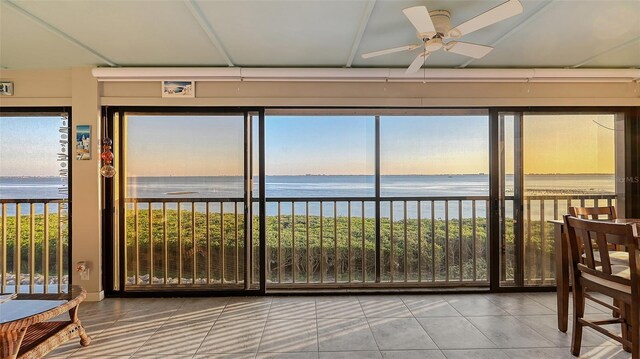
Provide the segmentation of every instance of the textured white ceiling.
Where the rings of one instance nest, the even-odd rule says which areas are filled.
[[[402,12],[403,8],[424,4],[431,10],[450,10],[452,25],[457,25],[505,1],[501,0],[262,0],[166,0],[160,1],[0,0],[0,67],[12,69],[31,68],[67,68],[77,66],[208,66],[283,67],[406,67],[420,51],[398,53],[362,60],[363,53],[417,42],[414,29]],[[640,67],[640,0],[522,0],[524,13],[463,37],[463,41],[495,46],[494,50],[484,58],[475,60],[456,54],[440,51],[428,57],[427,66],[441,68],[472,67]],[[352,51],[356,56],[349,62]]]

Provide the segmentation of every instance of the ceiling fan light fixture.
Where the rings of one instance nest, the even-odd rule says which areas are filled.
[[[424,45],[427,52],[431,53],[440,49],[444,46],[443,40],[440,38],[433,38],[433,39],[426,41]]]

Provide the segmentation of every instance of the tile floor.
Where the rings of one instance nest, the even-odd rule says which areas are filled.
[[[92,339],[90,347],[82,348],[77,341],[65,344],[49,354],[47,358],[309,358],[471,358],[534,358],[539,359],[574,358],[569,352],[571,336],[556,330],[555,293],[529,293],[523,294],[413,295],[366,295],[299,297],[275,296],[271,297],[110,299],[97,303],[82,303],[79,316]],[[631,358],[617,343],[589,329],[585,329],[581,358]],[[586,311],[593,317],[606,317],[605,308],[593,304]]]

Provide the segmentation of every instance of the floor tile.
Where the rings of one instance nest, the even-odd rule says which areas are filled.
[[[212,298],[190,298],[184,302],[182,306],[176,310],[172,318],[178,317],[185,320],[215,320],[221,314],[229,300],[229,297],[216,297]]]
[[[391,318],[410,318],[414,316],[399,297],[383,296],[376,297],[368,296],[364,296],[359,298],[362,307],[366,317]]]
[[[369,325],[380,350],[391,350],[396,349],[400,350],[407,349],[439,349],[415,318],[368,318]]]
[[[260,352],[318,352],[318,333],[315,319],[297,319],[275,320],[269,319],[266,324],[258,350]]]
[[[483,334],[470,322],[466,318],[460,317],[452,317],[450,318],[422,318],[418,319],[422,326],[440,349],[494,348],[497,346]]]
[[[444,354],[439,350],[402,350],[400,351],[381,351],[382,357],[384,359],[445,359]]]
[[[552,309],[546,307],[523,294],[520,293],[510,294],[489,294],[485,295],[486,298],[494,303],[502,309],[512,315],[539,315],[556,314]]]
[[[294,318],[298,319],[303,318],[307,318],[316,319],[316,303],[314,298],[277,298],[272,301],[268,317],[270,319],[279,319]]]
[[[378,351],[347,351],[345,352],[319,352],[319,359],[382,359],[382,354]]]
[[[260,298],[247,297],[231,298],[218,318],[221,320],[246,319],[252,318],[258,320],[264,320],[267,318],[271,305],[271,300],[260,300]]]
[[[194,355],[202,343],[207,334],[215,322],[206,320],[204,321],[175,321],[165,322],[133,355],[166,355],[170,356],[179,355]]]
[[[443,296],[445,300],[463,316],[483,316],[504,315],[508,315],[508,313],[486,298],[482,295],[447,295]]]
[[[240,319],[235,318],[227,321],[218,321],[214,324],[198,349],[197,354],[220,353],[253,353],[257,352],[260,341],[266,321],[262,320]]]
[[[623,350],[621,346],[613,347],[615,346],[605,346],[603,347],[582,347],[581,349],[580,358],[589,359],[631,359],[631,354]]]
[[[294,296],[188,298],[109,298],[97,303],[83,303],[79,313],[82,323],[93,341],[89,347],[81,347],[77,338],[53,350],[46,358],[148,358],[171,359],[194,358],[200,359],[219,358],[239,359],[270,358],[296,359],[317,358],[421,358],[432,359],[453,358],[485,358],[492,359],[517,358],[573,358],[569,352],[572,328],[566,333],[557,331],[556,294],[551,292],[538,293],[472,294],[437,294]],[[630,354],[623,351],[620,344],[590,329],[585,327],[580,358],[599,359],[630,359]],[[610,317],[609,309],[590,304],[586,310],[588,319],[603,319]],[[607,328],[619,333],[619,324]]]
[[[166,356],[158,354],[150,354],[146,355],[134,355],[130,357],[126,357],[126,358],[135,359],[161,359],[166,358]],[[171,359],[191,359],[194,357],[191,355],[171,355]]]
[[[469,317],[468,320],[499,348],[516,348],[539,347],[553,347],[554,345],[528,326],[515,318],[510,316],[494,316],[492,317]]]
[[[160,327],[163,323],[155,321],[147,322],[125,321],[119,321],[92,339],[91,343],[88,347],[83,347],[74,353],[74,356],[100,357],[113,356],[130,356],[138,350]]]
[[[448,303],[443,297],[434,295],[413,295],[409,296],[401,296],[401,298],[407,307],[416,318],[429,317],[444,317],[461,316],[461,314]]]
[[[524,293],[524,295],[530,298],[552,310],[556,313],[557,307],[557,296],[555,292],[544,292],[542,293]],[[600,313],[607,312],[609,310],[591,301],[587,301],[585,308],[585,313]],[[572,294],[570,294],[569,303],[569,313],[571,314],[573,309]]]
[[[207,354],[196,355],[191,358],[193,359],[255,359],[255,354],[241,353],[211,353]],[[163,359],[168,359],[166,358],[160,358]]]
[[[530,327],[558,347],[570,347],[572,335],[572,328],[571,324],[572,316],[569,317],[569,328],[565,334],[557,329],[557,315],[544,315],[542,316],[517,316],[516,318]],[[616,342],[588,328],[583,329],[582,345],[586,346],[616,345]],[[587,315],[593,318],[594,315]]]
[[[317,352],[304,352],[300,353],[258,353],[255,359],[317,359],[320,353]]]
[[[366,319],[357,319],[318,319],[318,339],[320,351],[338,351],[361,350],[373,350],[377,351],[378,347]]]
[[[316,306],[317,318],[365,318],[364,312],[357,297],[318,297],[316,300]]]
[[[521,348],[519,349],[503,349],[504,353],[511,359],[529,359],[533,358],[538,359],[573,359],[577,358],[573,356],[568,348]]]
[[[509,359],[505,353],[498,349],[473,349],[471,350],[443,350],[443,353],[447,359]]]

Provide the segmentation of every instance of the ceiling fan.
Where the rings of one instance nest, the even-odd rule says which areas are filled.
[[[503,20],[521,13],[523,8],[519,0],[509,0],[453,28],[450,21],[450,13],[445,10],[428,11],[427,6],[416,6],[402,10],[405,15],[417,30],[417,36],[422,42],[418,44],[414,44],[362,54],[364,59],[397,52],[414,50],[420,48],[424,48],[407,69],[405,73],[410,74],[418,71],[430,54],[441,49],[450,52],[474,58],[481,58],[488,54],[494,47],[458,41],[443,42],[449,39],[457,39],[465,35]]]

